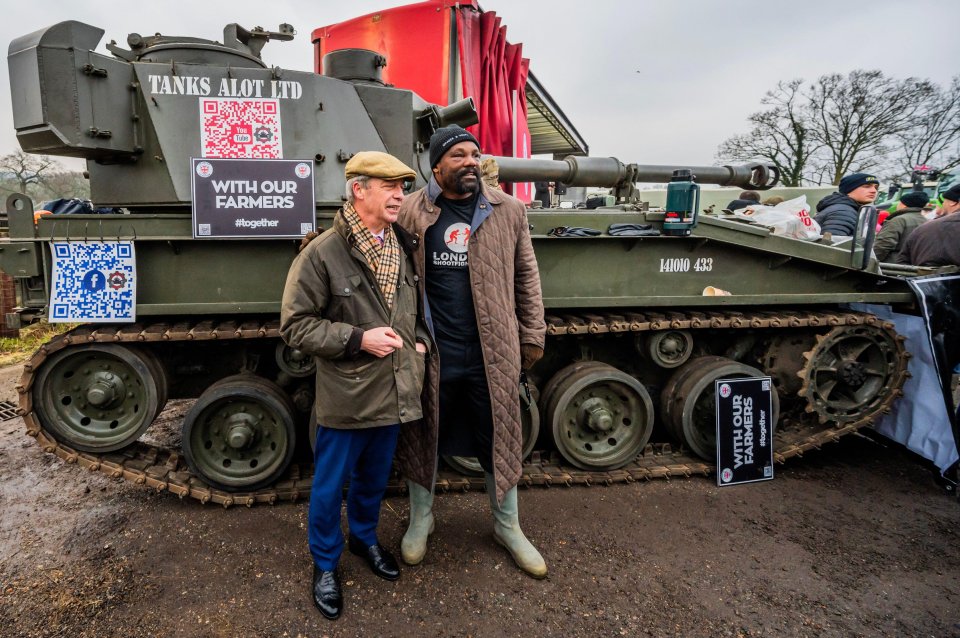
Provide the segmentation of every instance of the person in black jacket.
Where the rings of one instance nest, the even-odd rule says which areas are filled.
[[[815,218],[821,228],[821,232],[836,235],[853,236],[856,229],[860,207],[872,203],[878,194],[879,181],[875,176],[865,173],[854,173],[845,176],[840,180],[838,191],[823,198],[816,206],[817,212]]]

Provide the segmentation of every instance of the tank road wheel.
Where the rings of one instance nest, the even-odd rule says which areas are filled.
[[[716,416],[715,383],[716,379],[730,379],[767,376],[761,371],[731,359],[710,356],[693,359],[677,372],[665,388],[664,407],[663,419],[675,438],[684,443],[698,456],[706,460],[716,460]],[[772,392],[772,420],[776,425],[779,415],[779,399],[777,393]]]
[[[807,362],[798,374],[804,382],[798,394],[807,400],[806,410],[817,414],[821,423],[832,422],[843,424],[856,421],[881,409],[893,398],[895,390],[902,384],[906,362],[905,350],[892,333],[875,326],[838,326],[826,334],[817,336],[817,345],[803,355]]]
[[[223,379],[205,390],[185,417],[182,438],[184,455],[189,467],[209,485],[229,491],[256,490],[275,482],[287,469],[293,456],[295,445],[295,409],[287,395],[274,383],[251,374],[242,374]]]
[[[167,381],[161,365],[150,352],[111,344],[89,344],[60,351],[45,362],[37,375],[34,387],[34,403],[42,425],[58,440],[80,451],[103,453],[119,450],[135,442],[153,421],[166,401]]]
[[[536,388],[530,383],[531,398],[528,400],[526,393],[521,386],[520,393],[522,440],[521,460],[528,458],[535,446],[539,434],[540,422],[540,414],[537,402],[539,394]],[[453,469],[464,476],[483,476],[483,469],[475,457],[444,455],[442,459]]]
[[[545,406],[547,421],[551,426],[555,445],[565,459],[575,466],[587,470],[609,470],[624,466],[636,458],[648,441],[652,432],[654,417],[653,403],[644,386],[633,377],[609,365],[597,362],[585,362],[571,365],[559,371],[550,382]]]

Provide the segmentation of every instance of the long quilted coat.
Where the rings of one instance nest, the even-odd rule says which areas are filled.
[[[498,502],[519,481],[522,471],[522,439],[518,384],[520,369],[520,343],[544,347],[545,325],[539,274],[530,236],[524,205],[518,200],[500,191],[482,186],[468,248],[469,273],[493,414],[493,461]],[[439,358],[434,348],[428,361],[422,398],[424,420],[402,425],[396,454],[403,475],[428,489],[432,488],[437,465],[439,410]],[[434,180],[429,185],[403,200],[398,223],[419,238],[439,218],[440,209],[434,202],[441,191]],[[424,275],[425,257],[422,240],[414,256],[414,265],[423,304],[425,289]]]

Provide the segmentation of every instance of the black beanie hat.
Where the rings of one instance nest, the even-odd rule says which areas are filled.
[[[901,195],[900,200],[905,206],[912,208],[923,208],[929,201],[929,197],[927,193],[923,191],[910,191]]]
[[[847,194],[859,187],[868,184],[875,184],[879,186],[879,181],[875,176],[865,173],[855,173],[844,176],[840,181],[838,189],[840,193]]]
[[[465,141],[473,142],[480,150],[480,145],[476,138],[469,132],[458,125],[450,125],[436,130],[431,137],[429,141],[429,159],[431,169],[434,168],[446,152],[456,144]]]
[[[942,193],[942,197],[944,200],[948,200],[956,202],[960,201],[960,184],[956,184],[946,191]]]

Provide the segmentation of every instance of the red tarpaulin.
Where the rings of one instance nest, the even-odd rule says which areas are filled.
[[[455,97],[473,97],[479,114],[479,124],[468,128],[478,139],[485,154],[521,157],[530,157],[531,142],[527,121],[525,90],[530,60],[522,58],[522,45],[507,43],[506,28],[494,12],[480,12],[475,2],[456,2],[452,0],[431,0],[426,2],[389,9],[314,30],[315,68],[320,73],[322,56],[328,52],[345,48],[362,48],[374,50],[386,56],[385,81],[398,87],[412,90],[427,101],[442,105],[449,105],[451,93]],[[457,36],[455,45],[460,61],[460,86],[451,91],[451,83],[456,81],[456,75],[450,67],[451,53],[450,25],[455,23]],[[532,196],[529,184],[518,184],[515,195],[528,203]]]

